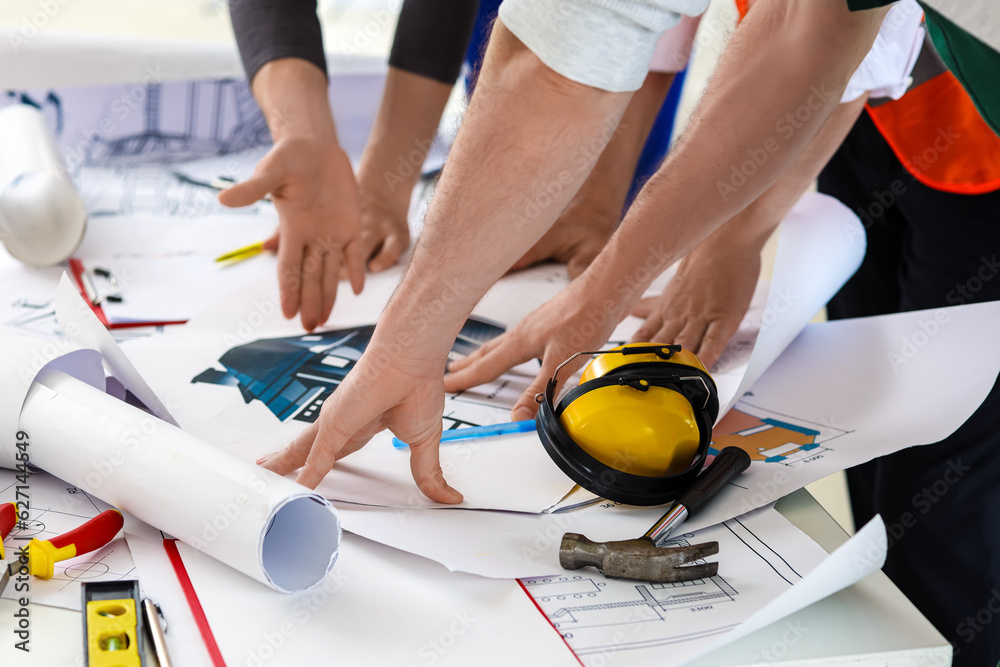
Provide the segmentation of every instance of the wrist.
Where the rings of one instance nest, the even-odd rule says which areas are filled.
[[[751,204],[690,251],[689,256],[736,257],[759,256],[765,245],[777,226],[773,221],[773,217],[753,204]]]
[[[338,145],[335,125],[328,97],[326,74],[310,62],[296,58],[282,58],[270,62],[263,66],[254,78],[252,86],[254,95],[264,115],[274,142],[296,137]]]
[[[412,192],[419,179],[422,161],[415,167],[404,169],[402,164],[378,164],[368,158],[367,151],[358,168],[358,183],[363,205],[390,209],[404,215],[408,212]]]

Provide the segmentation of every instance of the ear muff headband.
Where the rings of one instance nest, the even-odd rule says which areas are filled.
[[[544,448],[560,469],[582,487],[602,497],[618,502],[643,506],[663,504],[672,500],[691,483],[702,469],[711,441],[711,430],[718,412],[718,399],[715,384],[710,375],[693,366],[667,362],[681,346],[635,345],[618,350],[576,353],[557,367],[544,392],[535,398],[540,404],[536,428]],[[594,458],[575,442],[562,426],[558,418],[572,402],[584,394],[599,388],[624,384],[643,392],[654,386],[677,391],[691,403],[699,433],[699,445],[692,464],[680,474],[655,477],[641,476],[614,469]],[[639,362],[614,369],[605,375],[586,382],[570,390],[557,407],[553,404],[558,372],[579,355],[624,354],[655,353],[665,362]]]

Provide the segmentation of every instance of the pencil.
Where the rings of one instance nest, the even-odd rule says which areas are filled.
[[[229,252],[219,256],[213,261],[218,262],[230,261],[234,263],[248,259],[257,255],[264,251],[264,242],[261,241]]]

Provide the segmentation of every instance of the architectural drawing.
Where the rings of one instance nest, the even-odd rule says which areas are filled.
[[[794,542],[783,542],[777,531],[784,520],[772,510],[764,510],[672,541],[671,546],[717,540],[719,544],[720,575],[681,583],[640,582],[613,578],[588,571],[519,580],[524,588],[585,665],[680,664],[679,656],[696,649],[700,642],[730,630],[780,592],[798,582],[821,554],[814,545],[805,547],[797,542],[805,537],[797,534]],[[667,655],[677,657],[676,662],[665,659]]]
[[[259,399],[281,422],[292,420],[314,423],[322,405],[354,366],[366,348],[374,331],[374,325],[360,327],[298,336],[256,340],[230,349],[219,358],[222,368],[209,368],[194,377],[191,383],[205,383],[232,387],[239,391],[246,403]],[[505,330],[501,325],[478,318],[470,318],[463,327],[452,348],[453,352],[466,355]],[[481,424],[461,418],[457,412],[446,412],[445,429]]]
[[[30,475],[25,501],[25,490],[18,498],[16,472],[0,468],[0,502],[16,501],[27,504],[29,517],[25,525],[16,526],[4,541],[8,561],[13,559],[16,551],[33,538],[50,539],[74,529],[111,507],[82,490],[49,474],[40,471]],[[79,610],[81,597],[80,584],[85,581],[109,581],[134,577],[134,565],[123,534],[119,534],[113,541],[104,547],[81,556],[56,563],[54,577],[48,580],[32,577],[30,581],[30,599],[34,603]],[[12,578],[5,592],[0,592],[4,598],[16,597]]]
[[[137,84],[30,90],[7,90],[0,100],[0,106],[21,103],[35,106],[49,119],[50,125],[72,173],[78,166],[145,162],[174,162],[212,155],[221,155],[271,143],[268,128],[245,80],[227,79],[178,82],[163,82],[151,74],[145,82]]]
[[[5,314],[4,325],[17,329],[19,333],[44,337],[48,337],[61,335],[61,330],[56,319],[54,298],[42,299],[33,299],[29,297],[19,297],[13,301]]]
[[[552,605],[555,610],[549,616],[554,627],[568,639],[587,628],[640,623],[669,623],[670,614],[682,609],[688,611],[701,607],[733,601],[739,593],[720,575],[684,582],[619,582],[633,586],[631,592],[624,584],[611,600],[605,591],[611,578],[598,575],[568,574],[563,576],[521,580],[526,589],[537,602]],[[685,539],[671,541],[671,546],[685,546],[690,543]]]
[[[742,399],[713,429],[713,449],[717,451],[729,446],[736,446],[747,452],[752,460],[791,466],[817,460],[832,449],[826,443],[852,432],[829,425],[805,421],[756,406]]]
[[[74,182],[87,208],[92,221],[103,217],[146,214],[168,218],[197,218],[213,215],[235,215],[243,217],[258,214],[265,204],[257,204],[236,209],[223,206],[217,200],[218,191],[206,186],[194,183],[161,166],[137,164],[133,165],[109,163],[101,166],[83,166],[74,173]]]

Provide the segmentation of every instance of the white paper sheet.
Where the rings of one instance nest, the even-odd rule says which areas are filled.
[[[676,585],[608,578],[591,570],[567,571],[557,576],[523,579],[524,586],[586,666],[625,665],[638,667],[663,665],[669,650],[669,664],[682,664],[731,642],[838,591],[880,569],[885,557],[885,529],[878,517],[830,556],[772,509],[767,508],[682,537],[682,543],[720,542],[719,575]]]
[[[318,496],[289,481],[222,452],[167,423],[70,376],[47,368],[38,375],[22,408],[19,426],[30,436],[32,463],[101,499],[184,540],[243,573],[280,591],[302,590],[316,583],[330,570],[336,558],[341,528],[335,512]]]
[[[733,409],[728,421],[721,421],[714,437],[717,443],[744,447],[755,460],[737,482],[723,491],[703,512],[692,519],[694,526],[706,526],[763,505],[830,474],[907,447],[938,442],[956,430],[977,409],[992,388],[1000,370],[1000,351],[994,343],[994,324],[1000,320],[1000,303],[994,302],[809,325]],[[725,437],[725,432],[735,430],[748,434]],[[762,430],[754,425],[775,427]]]
[[[331,574],[316,588],[286,597],[260,587],[246,586],[243,579],[217,562],[181,544],[178,548],[227,664],[253,666],[272,664],[387,665],[485,665],[542,664],[554,667],[578,666],[575,657],[516,582],[493,580],[445,571],[429,561],[350,535],[344,535],[341,558]],[[141,578],[154,577],[173,585],[162,562],[157,563],[158,536],[128,534]],[[192,656],[191,648],[180,643],[193,640],[189,629],[176,636],[166,633],[170,650]],[[187,613],[182,603],[174,602],[164,609],[169,619]],[[181,664],[197,667],[208,663],[192,660]],[[147,549],[139,545],[139,540],[147,541]],[[158,593],[166,601],[170,595]]]
[[[237,293],[193,319],[187,330],[163,340],[137,343],[129,351],[160,394],[178,406],[180,420],[191,430],[249,460],[281,447],[301,430],[287,422],[280,425],[255,400],[246,404],[235,388],[192,385],[190,381],[236,345],[278,334],[289,335],[299,331],[297,323],[284,321],[275,306],[274,294],[261,285]],[[859,224],[854,214],[827,196],[811,195],[804,198],[783,224],[784,241],[777,261],[776,280],[758,290],[755,306],[732,344],[718,377],[721,403],[731,403],[748,370],[756,374],[778,354],[853,271],[864,251],[863,236],[851,234]],[[442,448],[443,464],[453,485],[467,495],[464,507],[539,512],[560,501],[573,487],[551,463],[533,435],[510,439],[512,455],[506,458],[495,443],[473,445],[474,457],[467,446]],[[389,434],[383,434],[336,467],[321,487],[325,496],[336,500],[397,507],[431,506],[409,482],[404,458],[389,450]],[[557,293],[566,283],[565,268],[548,266],[508,276],[489,292],[474,312],[511,325]],[[359,298],[341,285],[334,316],[337,325],[371,324],[395,287],[396,273],[368,277],[365,291]],[[536,369],[530,362],[499,381],[465,394],[491,397],[498,409],[491,417],[465,417],[476,424],[507,421],[503,408],[509,408]],[[171,349],[171,364],[162,364],[164,350]],[[632,318],[618,330],[622,332],[639,321]],[[751,347],[760,356],[750,364]],[[502,384],[503,395],[492,396]],[[525,469],[535,478],[524,480]],[[756,335],[763,322],[765,335]]]
[[[735,629],[713,644],[707,652],[728,644],[850,586],[881,569],[885,562],[888,544],[885,524],[879,515],[874,518],[794,586],[786,590]]]
[[[25,528],[15,527],[4,541],[7,562],[14,561],[19,548],[27,545],[32,538],[48,540],[77,528],[111,506],[81,489],[43,472],[35,472],[28,477],[26,488],[18,489],[17,472],[0,469],[0,502],[19,502],[28,515]],[[55,564],[53,578],[46,580],[31,576],[27,582],[30,588],[26,591],[15,591],[16,580],[12,578],[2,596],[9,599],[28,597],[31,603],[77,610],[81,609],[81,584],[85,582],[112,581],[135,577],[134,564],[123,534],[119,534],[115,539],[100,549]]]
[[[100,306],[111,323],[138,322],[185,321],[227,294],[255,281],[276,275],[277,262],[274,254],[266,252],[250,259],[233,264],[214,263],[215,255],[203,253],[188,256],[128,258],[94,258],[83,261],[84,269],[91,272],[97,267],[111,272],[123,298],[118,302],[105,300]],[[234,249],[239,246],[230,243]],[[102,284],[99,288],[111,286]]]
[[[673,544],[698,544],[710,541],[719,541],[719,555],[709,558],[720,563],[719,575],[680,583],[654,583],[608,578],[593,570],[565,571],[556,576],[521,579],[525,588],[586,666],[615,665],[662,665],[669,650],[669,664],[680,664],[725,642],[746,623],[752,623],[761,610],[770,609],[778,619],[794,611],[794,605],[772,603],[804,584],[809,588],[810,574],[826,560],[827,553],[770,507],[701,531],[681,535]],[[832,569],[830,581],[838,591],[850,578],[842,564]]]
[[[718,427],[715,440],[727,445],[744,445],[757,460],[687,524],[688,530],[709,526],[770,503],[829,474],[907,447],[939,441],[960,426],[987,395],[1000,369],[1000,351],[990,342],[994,323],[1000,320],[1000,302],[809,325]],[[663,513],[663,508],[636,508],[607,502],[562,514],[536,516],[454,511],[397,511],[341,505],[344,529],[437,560],[450,568],[490,576],[520,576],[559,571],[556,556],[559,537],[569,530],[603,540],[627,539],[644,533]],[[727,436],[726,430],[746,431],[748,436]],[[933,338],[924,333],[942,320]],[[907,344],[920,351],[906,359]],[[894,368],[892,354],[907,360]],[[957,363],[966,370],[954,374]]]
[[[170,658],[173,664],[196,667],[212,665],[211,659],[179,582],[175,571],[163,546],[164,533],[138,520],[126,521],[125,537],[133,557],[143,596],[148,597],[161,607],[166,623],[166,639]]]
[[[863,227],[855,214],[834,198],[816,193],[805,193],[781,223],[772,279],[759,284],[747,313],[716,366],[710,370],[719,388],[720,420],[743,393],[754,383],[857,269],[864,257],[866,245]],[[631,315],[620,323],[611,340],[628,340],[643,322]],[[661,276],[646,295],[659,295],[667,285],[666,276]]]
[[[57,319],[62,331],[75,343],[83,347],[100,352],[102,364],[108,375],[116,380],[123,390],[128,390],[153,414],[167,423],[176,426],[176,422],[165,405],[160,400],[141,376],[89,307],[83,300],[66,274],[61,277],[54,302]],[[125,399],[123,393],[119,398]]]
[[[357,348],[333,350],[329,345],[343,336],[322,339],[322,334],[304,335],[298,322],[284,320],[277,306],[277,291],[260,284],[234,294],[191,321],[185,328],[159,340],[139,341],[129,345],[128,354],[173,409],[186,429],[249,461],[281,448],[317,417],[311,401],[320,402],[327,393],[309,394],[293,399],[303,404],[295,414],[276,407],[281,401],[263,399],[270,394],[253,386],[244,391],[236,387],[234,373],[245,373],[244,382],[263,378],[254,361],[266,352],[257,346],[238,360],[227,356],[266,340],[291,337],[291,341],[270,342],[266,351],[268,369],[275,365],[277,345],[298,355],[304,346],[313,346],[327,371],[335,363],[346,363],[357,357]],[[539,513],[561,499],[574,485],[551,461],[532,434],[516,436],[447,444],[441,447],[442,465],[451,483],[466,495],[464,506]],[[436,506],[416,489],[409,470],[407,450],[399,450],[390,445],[391,433],[378,434],[365,448],[343,460],[318,488],[327,498],[408,508]],[[508,421],[510,408],[534,376],[534,361],[494,382],[446,399],[443,428]],[[329,328],[339,331],[372,324],[398,281],[398,271],[366,277],[366,290],[359,298],[342,285]],[[499,304],[509,309],[523,285],[511,278],[495,288]],[[298,361],[294,375],[305,382],[318,382],[319,373],[308,368],[314,361]],[[546,267],[525,274],[527,279],[542,280],[565,269]],[[481,309],[492,319],[505,315],[501,307]],[[207,380],[205,374],[213,369],[233,378]],[[270,387],[279,382],[266,375]],[[550,291],[558,291],[558,284],[552,281]],[[287,396],[284,390],[273,395]],[[169,354],[170,364],[162,363]]]

